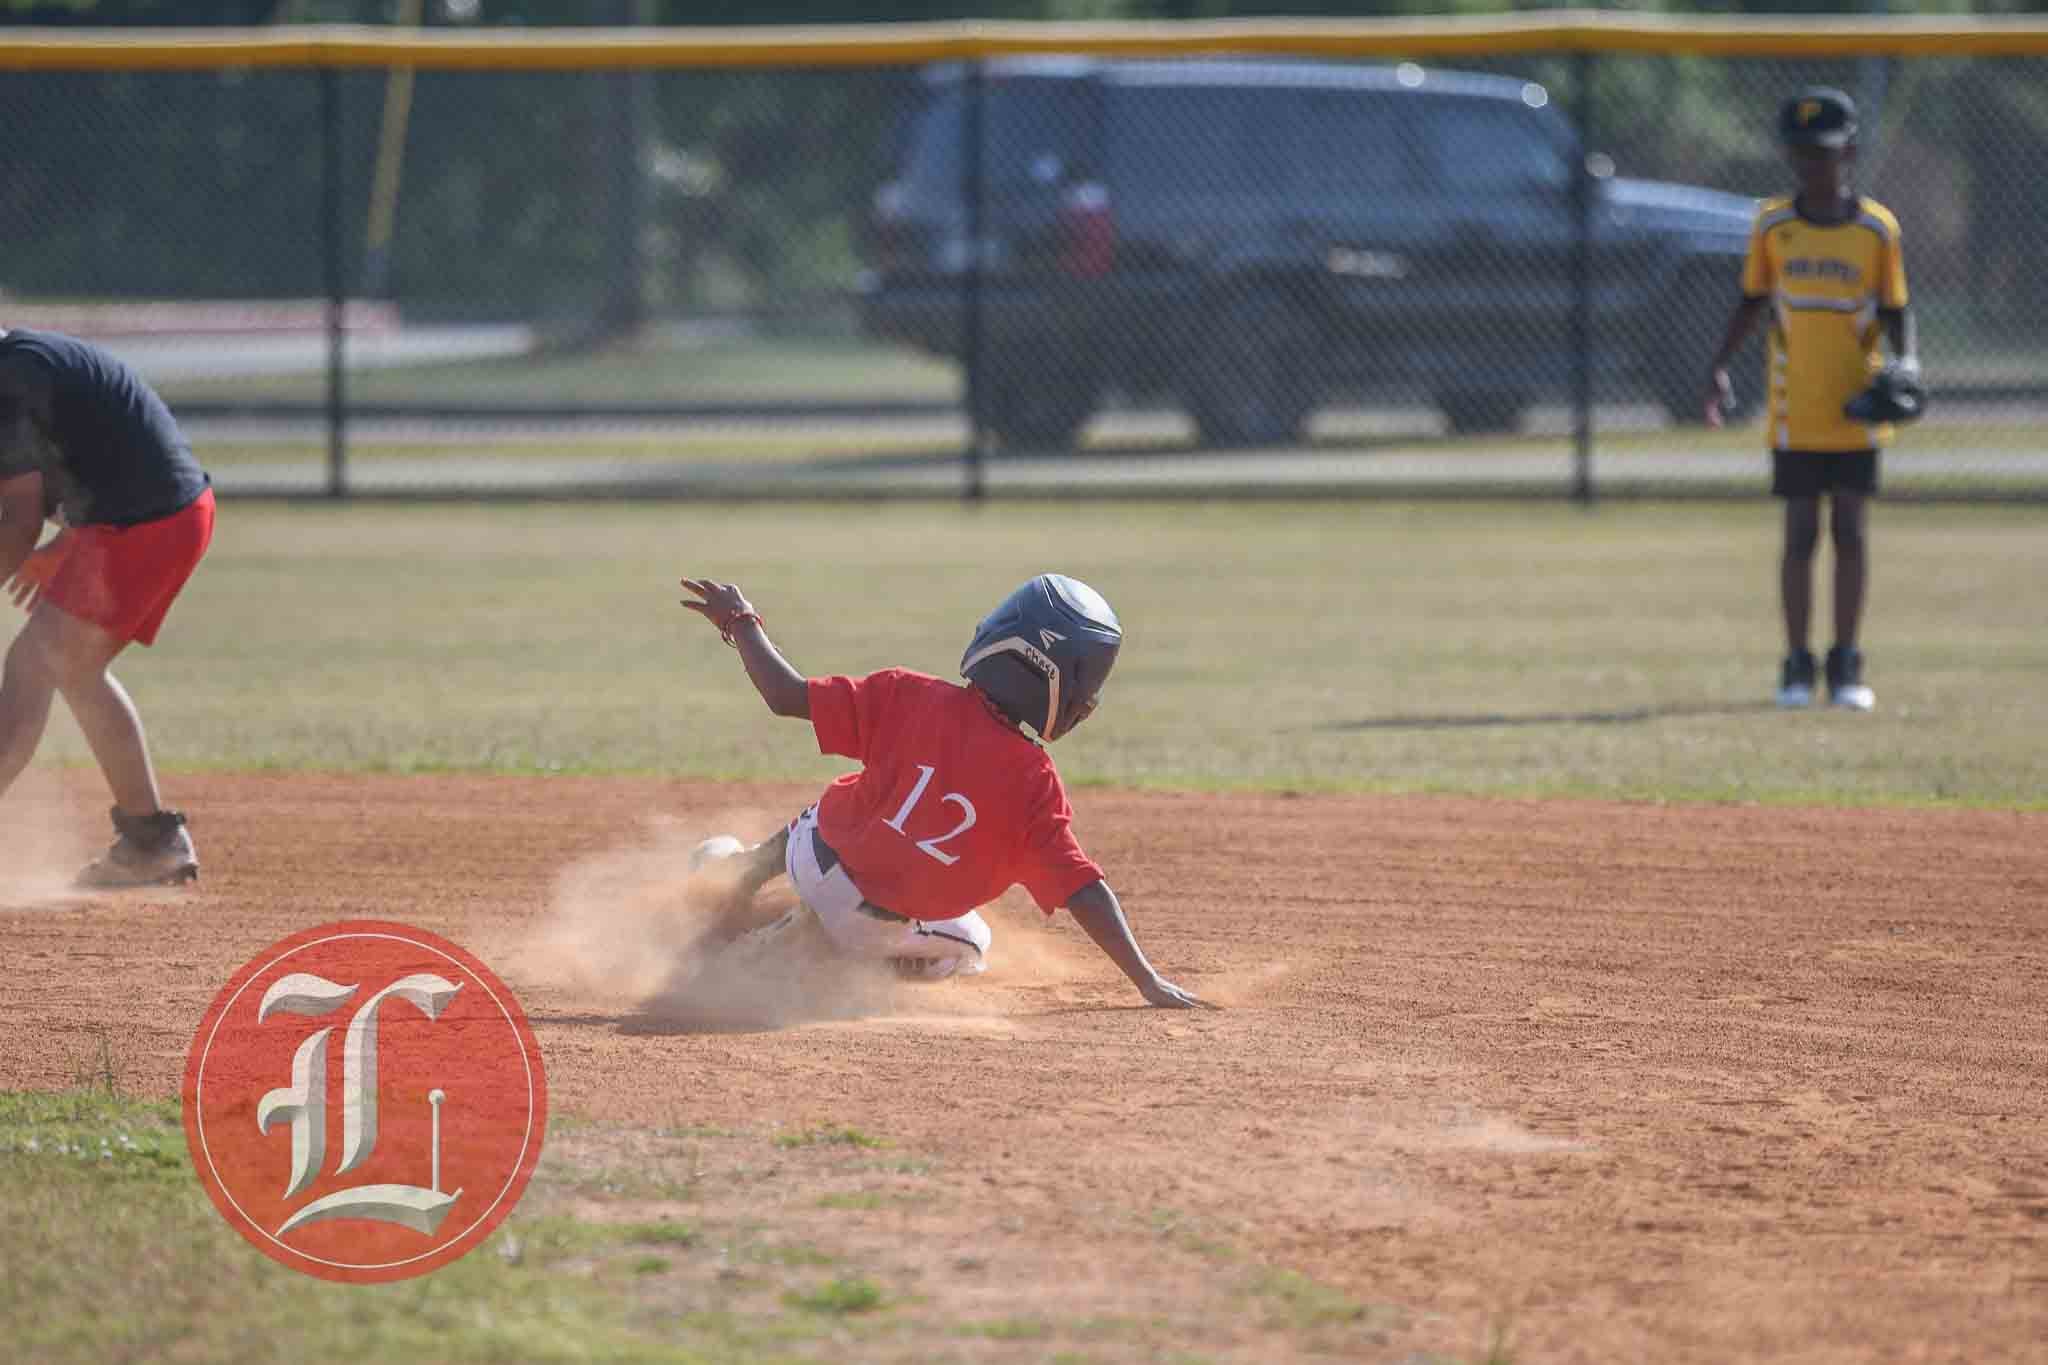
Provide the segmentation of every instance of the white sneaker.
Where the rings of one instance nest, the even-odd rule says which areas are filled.
[[[1873,710],[1875,703],[1874,691],[1862,681],[1863,656],[1859,650],[1838,645],[1828,652],[1825,671],[1831,705],[1863,712]]]
[[[703,840],[691,852],[688,859],[688,869],[691,874],[697,873],[708,863],[725,860],[744,852],[746,847],[738,838],[728,834],[721,834]]]

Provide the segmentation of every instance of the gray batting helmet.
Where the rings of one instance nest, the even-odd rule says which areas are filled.
[[[1014,591],[980,623],[963,656],[960,674],[982,688],[1010,718],[1035,730],[1048,743],[1069,732],[1085,713],[1113,668],[1122,639],[1119,619],[1101,594],[1078,580],[1059,574],[1041,574]]]

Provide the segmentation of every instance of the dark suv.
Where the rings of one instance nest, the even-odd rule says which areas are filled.
[[[1009,447],[1066,447],[1108,394],[1177,400],[1212,445],[1296,440],[1316,407],[1342,397],[1410,395],[1435,403],[1455,430],[1506,429],[1530,403],[1571,393],[1577,203],[1573,179],[1585,153],[1541,86],[1516,79],[1390,66],[1288,61],[1015,58],[985,65],[977,78],[955,65],[924,72],[922,102],[900,128],[893,177],[875,193],[860,300],[867,333],[958,359],[978,331],[983,426]],[[1645,391],[1680,421],[1697,418],[1708,355],[1733,303],[1754,203],[1730,193],[1604,176],[1593,180],[1595,379],[1602,396]]]

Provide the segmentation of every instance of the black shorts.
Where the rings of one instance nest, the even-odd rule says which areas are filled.
[[[1878,492],[1879,458],[1875,449],[1851,452],[1813,452],[1777,450],[1772,453],[1773,474],[1771,492],[1779,498],[1817,497],[1834,492],[1873,495]]]

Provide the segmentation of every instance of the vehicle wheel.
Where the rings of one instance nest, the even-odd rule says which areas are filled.
[[[1526,395],[1509,391],[1489,390],[1449,391],[1438,398],[1439,405],[1451,430],[1458,433],[1497,433],[1515,430],[1528,403]]]
[[[1261,292],[1242,294],[1203,318],[1210,331],[1183,384],[1182,400],[1194,420],[1203,444],[1214,446],[1290,444],[1299,440],[1319,397],[1313,375],[1314,336],[1312,328],[1300,314],[1260,286]]]
[[[998,365],[987,374],[982,416],[988,431],[1006,450],[1070,451],[1080,431],[1093,414],[1099,400],[1100,382],[1079,370],[1050,369],[1025,365]]]

